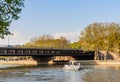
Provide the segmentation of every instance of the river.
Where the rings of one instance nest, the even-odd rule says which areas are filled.
[[[61,68],[64,66],[60,65],[51,65],[35,66],[30,66],[26,67],[18,66],[12,66],[14,67],[10,66],[0,65],[0,82],[120,82],[120,66],[111,66],[105,65],[107,66],[102,65],[86,66],[84,66],[84,69],[79,71],[66,71]]]

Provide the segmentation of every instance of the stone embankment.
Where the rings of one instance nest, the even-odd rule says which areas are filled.
[[[104,61],[98,60],[77,60],[83,65],[120,65],[120,61],[108,60],[106,61],[102,60]],[[8,65],[21,65],[26,66],[24,65],[28,66],[32,65],[36,65],[39,63],[37,61],[33,60],[20,60],[18,61],[0,61],[0,64],[3,65],[3,64]],[[53,63],[48,63],[51,64],[55,64]]]
[[[3,65],[3,64],[8,65],[24,65],[28,66],[33,65],[37,65],[37,61],[33,60],[20,60],[16,61],[0,61],[0,64]]]
[[[13,65],[35,65],[48,64],[57,64],[53,61],[58,61],[59,62],[64,61],[75,60],[73,57],[69,56],[55,56],[55,57],[47,62],[44,62],[40,61],[39,57],[38,59],[35,59],[31,57],[7,57],[3,58],[5,57],[1,58],[0,59],[0,64]],[[63,62],[63,64],[64,64],[64,63]]]
[[[83,65],[120,65],[120,61],[110,60],[80,60],[79,62]]]
[[[114,53],[116,52],[108,51],[109,52],[103,51],[99,51],[99,53],[104,55],[105,56],[107,57],[105,58],[109,60],[110,59],[110,55],[112,60],[120,61],[120,54]],[[103,58],[101,59],[106,59],[104,58]],[[100,55],[99,54],[99,56],[100,56]],[[100,59],[100,58],[99,57],[99,59]]]
[[[11,57],[0,57],[0,65],[4,64],[9,65],[37,65],[37,61],[33,59],[34,58],[27,56],[29,57],[20,57],[15,56]]]
[[[17,58],[17,59],[13,57],[14,58],[9,58],[8,60],[8,57],[3,60],[0,60],[0,64],[3,65],[1,64],[12,65],[25,65],[23,66],[27,65],[26,66],[32,65],[45,64],[55,64],[57,60],[57,63],[64,64],[65,62],[63,61],[76,60],[72,57],[68,56],[57,56],[55,57],[51,60],[47,62],[41,62],[43,63],[39,62],[33,58],[32,57],[24,58],[25,57],[21,58]],[[118,60],[77,60],[83,65],[120,65],[120,61]]]

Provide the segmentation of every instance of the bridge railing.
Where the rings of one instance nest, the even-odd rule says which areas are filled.
[[[0,48],[0,55],[24,55],[28,56],[37,55],[43,55],[41,56],[46,55],[48,56],[49,54],[50,56],[53,55],[59,55],[57,56],[61,55],[60,56],[64,55],[62,56],[67,55],[87,55],[92,53],[92,54],[95,52],[91,51],[86,51],[75,49],[77,50],[73,49],[47,49],[33,48]]]

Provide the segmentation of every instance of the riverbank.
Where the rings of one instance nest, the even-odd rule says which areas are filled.
[[[120,61],[108,60],[80,60],[79,62],[83,65],[120,65]]]
[[[37,61],[33,60],[21,60],[17,61],[0,61],[0,65],[19,65],[24,66],[37,65]]]
[[[39,63],[35,60],[21,60],[17,61],[0,61],[0,65],[15,65],[28,66],[34,65],[35,67],[35,65],[48,64],[55,64],[55,62],[41,63]],[[102,60],[78,60],[81,64],[82,65],[120,65],[120,61],[108,60],[105,61],[105,60],[100,61]],[[59,64],[65,64],[65,62],[61,63]]]

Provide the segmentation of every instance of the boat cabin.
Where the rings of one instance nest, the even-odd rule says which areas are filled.
[[[72,65],[80,65],[80,62],[76,61],[69,61],[69,63],[67,64]]]

